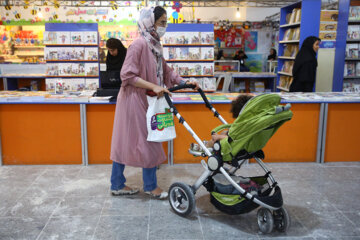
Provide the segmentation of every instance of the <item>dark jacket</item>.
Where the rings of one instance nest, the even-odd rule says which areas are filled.
[[[295,59],[295,62],[292,70],[293,80],[289,90],[291,92],[312,92],[315,82],[317,64],[316,53],[313,49],[313,44],[317,41],[322,41],[316,37],[311,36],[306,38],[303,43],[301,48]]]

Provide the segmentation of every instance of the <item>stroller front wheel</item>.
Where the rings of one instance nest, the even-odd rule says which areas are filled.
[[[274,225],[274,219],[272,213],[269,209],[264,208],[260,208],[257,213],[258,226],[259,226],[261,232],[265,234],[268,234],[272,232]]]
[[[279,209],[274,211],[273,214],[275,227],[278,231],[282,232],[286,232],[290,225],[290,217],[287,211],[284,207],[283,207]]]
[[[195,206],[195,197],[192,189],[189,185],[179,182],[172,184],[169,190],[169,202],[172,208],[175,212],[177,214],[184,217],[188,216],[193,210]]]

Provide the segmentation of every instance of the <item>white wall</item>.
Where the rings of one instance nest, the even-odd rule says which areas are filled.
[[[241,16],[240,18],[236,18],[237,8],[219,7],[196,7],[195,10],[195,20],[199,18],[202,21],[217,21],[221,20],[240,21],[261,21],[265,19],[265,17],[275,14],[280,12],[280,8],[258,8],[250,7],[246,8],[241,6],[239,9]],[[184,8],[180,10],[183,15],[186,21],[191,21],[193,18],[193,8]]]

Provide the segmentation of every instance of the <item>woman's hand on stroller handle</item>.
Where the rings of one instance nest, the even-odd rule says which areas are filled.
[[[165,95],[163,94],[166,93],[170,95],[171,97],[171,94],[169,90],[163,87],[156,85],[155,85],[152,90],[152,91],[147,92],[148,95],[153,95],[153,93],[159,98]]]
[[[188,80],[185,82],[185,85],[191,85],[196,86],[192,88],[195,90],[197,90],[201,87],[199,85],[196,81],[192,81]]]

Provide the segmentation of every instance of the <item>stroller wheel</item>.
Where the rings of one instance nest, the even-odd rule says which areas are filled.
[[[169,190],[169,202],[172,208],[175,212],[177,214],[184,217],[188,216],[193,210],[195,206],[195,197],[192,189],[189,185],[179,182],[172,184]]]
[[[286,232],[290,225],[291,219],[290,221],[290,217],[287,211],[284,207],[274,211],[273,213],[275,229],[276,229],[281,232]]]
[[[273,229],[274,225],[274,219],[272,214],[270,210],[265,208],[260,208],[257,213],[257,218],[259,227],[261,232],[265,234],[271,233]]]

